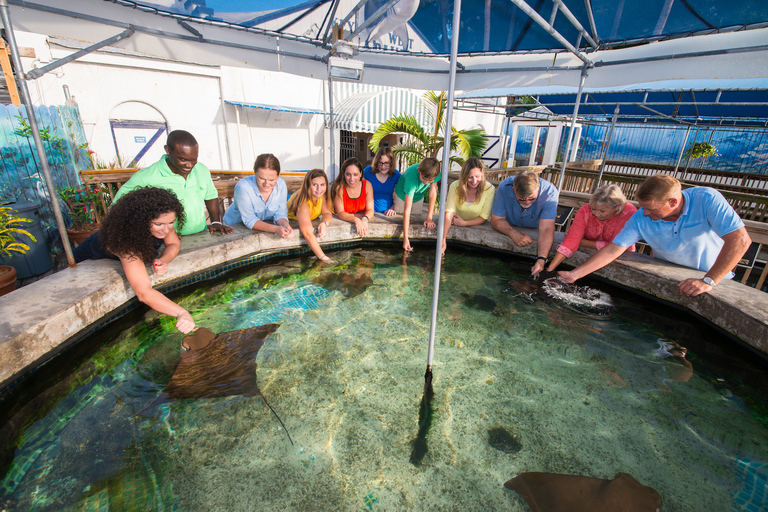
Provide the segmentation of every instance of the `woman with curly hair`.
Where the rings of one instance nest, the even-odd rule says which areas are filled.
[[[120,261],[128,281],[139,300],[158,312],[177,317],[176,328],[186,334],[195,328],[194,320],[187,311],[153,288],[145,265],[152,264],[155,275],[164,275],[167,271],[167,266],[176,256],[180,249],[180,239],[174,227],[174,222],[181,229],[185,220],[183,206],[173,193],[164,189],[149,187],[132,190],[112,205],[102,223],[101,229],[75,248],[74,255],[77,263],[89,259],[115,258]],[[164,247],[158,257],[160,246]]]
[[[289,219],[298,221],[300,231],[317,258],[325,263],[333,263],[332,259],[325,255],[317,240],[323,238],[332,218],[331,205],[327,176],[322,169],[312,169],[306,173],[300,190],[291,196],[287,203],[288,215]],[[318,224],[316,237],[312,221],[320,216],[322,221]]]

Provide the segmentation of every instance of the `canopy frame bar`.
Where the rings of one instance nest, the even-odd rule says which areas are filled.
[[[582,37],[586,39],[594,50],[598,49],[598,45],[595,40],[591,37],[578,20],[563,2],[562,0],[553,0],[554,3],[563,13],[571,24],[578,30]]]
[[[344,39],[348,41],[351,41],[369,26],[373,24],[379,20],[387,11],[401,0],[390,0],[371,15],[373,16],[368,17],[365,21],[356,28],[354,32]]]

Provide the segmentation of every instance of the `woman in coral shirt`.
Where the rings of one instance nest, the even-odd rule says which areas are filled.
[[[350,157],[343,162],[339,173],[333,184],[331,193],[336,216],[342,220],[354,223],[358,236],[365,236],[368,229],[368,222],[374,213],[374,196],[371,184],[363,178],[362,165],[356,157]]]
[[[563,241],[557,248],[557,252],[547,270],[554,271],[565,259],[570,257],[580,246],[596,249],[600,249],[612,241],[615,236],[620,232],[626,222],[637,210],[633,204],[629,203],[621,190],[617,185],[612,184],[599,187],[591,197],[589,204],[582,206],[578,211]],[[634,245],[628,250],[635,251]]]

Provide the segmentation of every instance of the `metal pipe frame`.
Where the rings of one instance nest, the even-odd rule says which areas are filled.
[[[377,22],[386,11],[393,7],[397,3],[401,0],[390,0],[381,7],[371,16],[366,19],[360,26],[356,27],[355,31],[347,37],[346,36],[345,40],[350,41],[364,30],[373,23]]]
[[[566,149],[563,155],[563,160],[558,183],[557,189],[561,191],[564,180],[565,171],[574,135],[576,122],[578,115],[579,104],[581,99],[583,88],[588,72],[586,64],[582,70],[582,71],[575,105],[569,132]]]
[[[370,0],[360,0],[356,6],[348,13],[338,25],[343,28],[344,24],[348,22],[357,12],[360,9]],[[330,41],[332,34],[328,34],[323,41],[323,45],[327,45]]]
[[[591,4],[591,0],[584,0],[587,14],[589,19],[590,27],[593,34],[593,38],[597,41],[599,41],[599,37],[597,31],[592,8]]]
[[[445,226],[445,212],[448,184],[448,173],[450,169],[450,163],[453,105],[459,36],[458,31],[452,36],[449,81],[448,87],[447,110],[445,120],[445,126],[441,181],[440,204],[436,245],[434,279],[432,305],[427,363],[427,372],[431,372],[433,360],[437,315],[442,257],[442,243]],[[461,0],[454,0],[454,7],[453,26],[458,28],[460,21]]]
[[[604,150],[597,180],[595,187],[595,191],[599,187],[603,175],[608,153],[612,139],[613,134],[620,110],[619,104],[617,105],[614,111],[609,131],[607,138],[606,145]]]
[[[328,16],[328,24],[325,29],[321,39],[320,34],[322,30],[322,26],[319,31],[317,39],[320,40],[320,39],[325,40],[327,39],[332,26],[334,25],[333,20],[340,2],[340,0],[334,0],[330,12],[330,16]]]
[[[557,7],[558,5],[560,12],[561,10],[568,20],[579,32],[589,43],[593,49],[598,49],[598,45],[594,39],[590,36],[578,20],[571,12],[562,0],[553,0],[553,2]],[[591,16],[591,10],[590,13]]]
[[[567,41],[554,27],[545,20],[532,8],[523,0],[509,0],[519,8],[541,27],[551,35],[569,51],[581,60],[587,67],[593,67],[594,63],[581,52]]]
[[[27,84],[23,77],[23,68],[10,17],[7,0],[0,0],[0,14],[13,61],[15,73],[18,77],[17,81],[24,105],[25,105],[42,172],[51,201],[51,206],[62,241],[63,248],[70,267],[76,266],[71,246],[61,210],[58,204],[57,195],[38,126]]]
[[[36,79],[50,71],[58,68],[81,57],[91,53],[99,49],[131,36],[135,33],[134,27],[129,24],[129,28],[121,33],[95,44],[89,46],[83,49],[68,55],[42,67],[34,69],[24,75],[26,79]],[[183,27],[187,29],[192,27]],[[201,39],[202,35],[198,33]]]

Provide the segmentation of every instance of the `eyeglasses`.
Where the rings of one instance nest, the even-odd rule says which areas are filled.
[[[535,196],[522,199],[516,196],[516,200],[520,203],[523,204],[532,203],[536,201],[538,197],[538,194]]]
[[[382,166],[386,166],[390,165],[390,162],[386,161],[388,162],[380,162],[379,166],[380,165]]]

